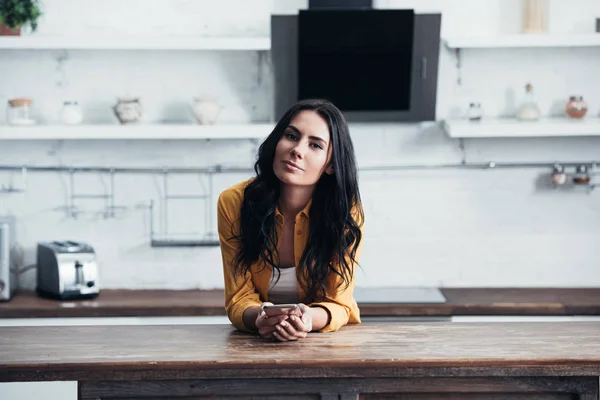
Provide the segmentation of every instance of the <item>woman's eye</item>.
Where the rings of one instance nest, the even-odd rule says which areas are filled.
[[[321,147],[320,145],[316,143],[312,143],[311,146],[313,146],[315,148],[322,149],[322,145]]]
[[[293,140],[297,139],[296,138],[296,136],[295,135],[290,133],[287,133],[285,134],[286,138]]]

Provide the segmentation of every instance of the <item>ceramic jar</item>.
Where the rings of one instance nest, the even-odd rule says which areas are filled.
[[[191,107],[194,116],[198,124],[204,124],[209,125],[214,124],[217,120],[221,112],[222,108],[216,100],[207,98],[195,98],[193,103]]]
[[[118,98],[118,102],[113,108],[115,114],[119,120],[121,124],[125,124],[136,123],[140,121],[142,114],[142,107],[140,102],[138,98],[126,97]]]
[[[583,118],[586,114],[588,109],[587,105],[582,96],[571,96],[565,107],[566,114],[571,118],[575,119],[579,119]]]
[[[73,125],[80,124],[83,119],[83,113],[81,108],[77,101],[65,101],[61,110],[60,117],[61,122],[66,125]]]

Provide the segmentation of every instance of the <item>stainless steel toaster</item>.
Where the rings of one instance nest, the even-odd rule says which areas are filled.
[[[17,274],[15,261],[11,256],[13,246],[15,242],[15,225],[13,217],[0,217],[0,301],[6,301],[11,299],[17,287]]]
[[[37,291],[40,296],[58,299],[70,299],[91,298],[99,295],[99,288],[97,264],[94,249],[89,244],[73,241],[54,241],[50,242],[40,242],[37,246]]]

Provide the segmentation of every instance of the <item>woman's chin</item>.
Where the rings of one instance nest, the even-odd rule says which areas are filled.
[[[306,185],[301,178],[301,177],[296,174],[292,172],[282,171],[277,171],[275,174],[282,183],[288,185],[292,185],[299,186]]]

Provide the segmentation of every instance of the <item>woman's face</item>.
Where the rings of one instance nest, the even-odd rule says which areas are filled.
[[[273,168],[275,174],[283,184],[299,186],[314,186],[324,172],[329,174],[333,173],[331,162],[331,144],[329,128],[326,121],[317,113],[311,110],[303,110],[296,115],[285,130],[276,147]]]

